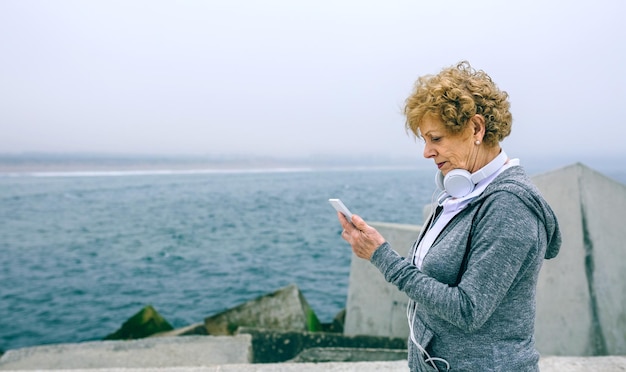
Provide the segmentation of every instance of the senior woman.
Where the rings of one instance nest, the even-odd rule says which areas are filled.
[[[438,206],[424,225],[407,258],[399,256],[380,234],[357,215],[353,215],[351,223],[339,212],[338,217],[344,230],[341,235],[351,246],[356,256],[368,260],[379,269],[385,279],[405,293],[410,299],[407,314],[410,332],[408,343],[409,366],[412,371],[538,371],[539,354],[534,345],[535,295],[538,274],[544,259],[555,258],[560,247],[561,239],[556,217],[516,159],[509,159],[499,144],[510,133],[512,120],[507,93],[500,90],[485,72],[477,71],[465,61],[434,74],[420,77],[405,105],[406,129],[424,141],[424,157],[433,160],[438,169],[436,183],[440,191],[437,201]]]

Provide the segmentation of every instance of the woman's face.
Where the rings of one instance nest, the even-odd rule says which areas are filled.
[[[471,169],[475,166],[478,148],[474,142],[473,130],[469,124],[465,130],[457,134],[448,133],[441,119],[431,115],[426,115],[419,127],[420,133],[425,142],[424,152],[423,154],[425,158],[432,158],[437,166],[444,176],[451,170],[456,169],[464,169],[472,173],[478,169]]]

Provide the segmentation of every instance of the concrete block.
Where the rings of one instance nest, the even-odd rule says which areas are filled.
[[[533,177],[534,181],[555,212],[560,224],[563,240],[561,251],[556,258],[545,262],[539,277],[537,296],[536,340],[539,351],[545,355],[564,355],[577,356],[600,355],[626,355],[626,270],[626,229],[624,225],[626,218],[626,186],[611,179],[581,164],[575,164],[567,167]]]
[[[332,348],[387,349],[406,351],[407,347],[406,338],[396,338],[362,335],[349,336],[335,333],[291,331],[281,331],[242,327],[238,329],[238,334],[248,334],[252,336],[253,363],[267,363],[284,362],[293,359],[304,350],[312,348]]]
[[[164,332],[173,330],[173,327],[150,305],[143,308],[126,321],[123,324],[120,329],[106,336],[103,340],[126,340],[143,338],[160,332]]]
[[[200,323],[196,323],[183,327],[175,329],[168,331],[161,332],[148,336],[151,337],[173,337],[178,336],[201,335],[208,335],[204,322]]]
[[[316,363],[339,362],[383,361],[395,361],[400,360],[407,361],[408,350],[386,349],[358,348],[324,347],[316,347],[304,350],[293,359],[288,362],[295,363]]]
[[[238,327],[253,327],[281,330],[321,331],[321,324],[313,311],[296,285],[292,284],[275,292],[260,297],[205,319],[205,326],[208,333],[212,335],[229,335],[234,334]]]
[[[367,261],[353,255],[351,263],[344,330],[345,335],[370,335],[392,337],[407,338],[409,330],[406,315],[406,309],[408,302],[408,297],[394,286],[386,282],[384,278],[377,269]],[[373,222],[369,224],[376,228],[399,254],[406,256],[420,232],[420,226],[412,225],[394,224],[379,222]]]
[[[10,350],[5,353],[0,360],[0,370],[40,370],[63,369],[120,368],[176,367],[250,363],[251,359],[251,336],[243,334],[236,336],[194,336],[163,338],[150,338],[127,341],[101,341],[70,344],[62,344],[41,346]]]

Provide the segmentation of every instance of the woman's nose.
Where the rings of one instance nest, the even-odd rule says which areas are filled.
[[[423,154],[424,158],[428,158],[427,159],[435,156],[435,152],[433,148],[427,143],[425,143],[424,148]]]

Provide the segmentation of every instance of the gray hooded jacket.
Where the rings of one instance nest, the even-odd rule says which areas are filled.
[[[449,222],[434,242],[424,259],[421,270],[399,255],[385,242],[371,256],[371,261],[381,272],[387,281],[393,284],[415,301],[416,313],[413,329],[416,340],[434,357],[444,358],[450,363],[451,371],[538,371],[539,354],[534,346],[535,293],[538,274],[544,259],[554,258],[560,249],[561,238],[557,220],[552,210],[520,166],[513,166],[496,177],[486,189]],[[423,371],[423,363],[419,363],[420,353],[409,338],[409,365],[412,371]],[[446,371],[439,362],[440,370]]]

